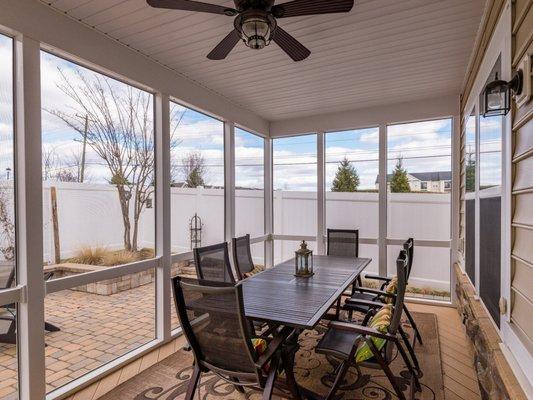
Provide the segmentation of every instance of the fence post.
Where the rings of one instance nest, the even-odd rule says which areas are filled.
[[[56,188],[57,187],[53,186],[50,188],[51,202],[52,225],[53,229],[54,253],[54,258],[55,264],[59,264],[61,261],[60,242],[59,229],[58,214],[57,197],[57,193]]]

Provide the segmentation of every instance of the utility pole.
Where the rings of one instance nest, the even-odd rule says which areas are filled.
[[[86,115],[85,118],[85,122],[83,138],[82,156],[81,163],[81,168],[79,180],[82,184],[84,181],[85,161],[86,157],[87,132],[88,132],[88,115]]]

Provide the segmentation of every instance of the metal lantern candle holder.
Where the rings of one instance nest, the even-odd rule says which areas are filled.
[[[295,252],[295,276],[308,278],[314,275],[313,268],[313,253],[309,248],[308,250],[307,244],[304,239],[301,244],[299,249]]]

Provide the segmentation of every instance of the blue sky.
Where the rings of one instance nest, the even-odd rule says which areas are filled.
[[[388,130],[389,172],[393,169],[398,157],[403,157],[405,167],[412,172],[451,170],[450,146],[451,142],[451,119],[390,126]],[[174,163],[179,164],[186,155],[192,152],[200,152],[208,165],[207,185],[223,185],[223,150],[224,142],[223,123],[216,119],[174,103],[172,108],[173,122],[172,129],[179,144],[172,152]],[[361,179],[360,189],[374,189],[378,168],[379,134],[377,128],[364,129],[330,133],[326,134],[326,189],[330,188],[339,161],[346,157],[352,162]],[[316,187],[316,135],[306,135],[295,137],[274,140],[274,189],[315,191]],[[11,40],[0,35],[0,54],[3,61],[0,65],[0,165],[0,177],[4,177],[6,168],[12,164]],[[264,188],[263,149],[263,139],[238,128],[236,134],[236,186]],[[58,66],[70,77],[76,65],[46,53],[42,53],[42,103],[44,109],[58,109],[76,113],[76,106],[68,101],[56,85],[59,80]],[[43,110],[43,151],[55,153],[61,162],[71,165],[68,160],[81,149],[79,135],[57,118]],[[482,141],[481,185],[498,184],[500,177],[499,135],[501,119],[482,119],[480,128]],[[104,182],[109,179],[107,168],[94,152],[89,149],[87,174],[91,182]],[[112,86],[118,91],[125,89],[125,84],[113,80]],[[88,70],[83,70],[90,76],[95,73]]]

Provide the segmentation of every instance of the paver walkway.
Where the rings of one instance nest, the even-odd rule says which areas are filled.
[[[153,283],[113,295],[104,296],[68,290],[48,295],[45,301],[46,320],[60,328],[60,332],[46,332],[45,337],[47,346],[45,350],[47,392],[59,387],[122,355],[147,343],[155,338],[155,287]],[[16,398],[17,384],[17,368],[16,349],[14,345],[0,344],[0,399]],[[179,324],[174,307],[172,307],[172,327],[176,328]],[[1,321],[0,330],[7,330],[6,322]]]

